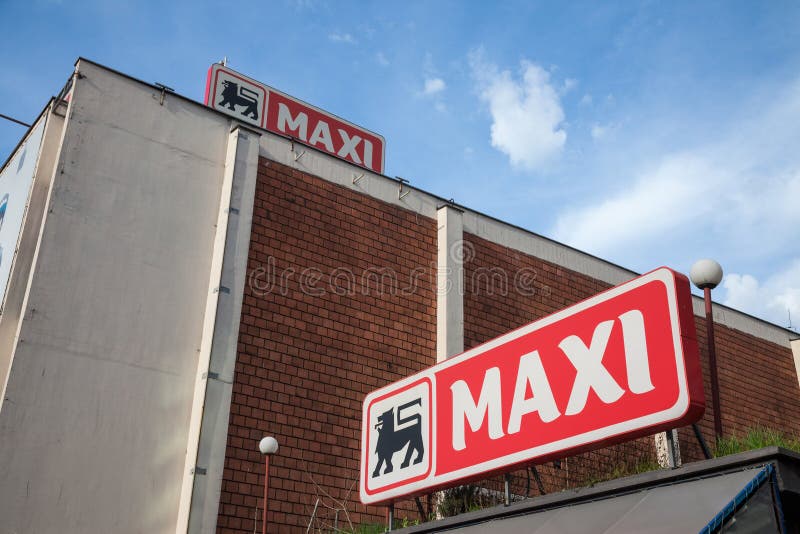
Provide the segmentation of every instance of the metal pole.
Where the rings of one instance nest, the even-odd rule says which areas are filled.
[[[264,517],[261,521],[261,530],[262,534],[267,534],[267,491],[269,491],[269,454],[265,454],[264,457]]]
[[[509,507],[510,503],[510,474],[506,473],[504,476],[504,505]]]
[[[4,114],[0,114],[0,118],[6,119],[7,120],[18,124],[22,126],[28,127],[32,126],[31,125],[19,120]]]
[[[680,467],[680,455],[678,446],[676,446],[677,431],[673,429],[665,430],[666,443],[668,451],[668,463],[670,468],[675,468]]]
[[[536,466],[534,465],[529,467],[532,473],[538,489],[541,495],[545,495],[546,494],[542,480]]]
[[[419,496],[415,497],[415,501],[420,517],[420,522],[425,522],[427,521],[427,517],[424,510],[421,502]]]
[[[711,287],[704,287],[704,293],[706,320],[707,340],[709,352],[709,361],[714,419],[715,434],[717,441],[722,435],[722,426],[720,410],[719,385],[718,380],[714,333],[714,326],[711,297]]]
[[[393,530],[394,516],[394,504],[392,501],[387,507],[387,532]]]
[[[707,445],[697,424],[695,422],[692,427],[697,440],[703,452],[706,459],[710,459],[713,457]]]

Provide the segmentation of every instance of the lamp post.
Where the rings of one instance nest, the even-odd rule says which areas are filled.
[[[262,524],[262,533],[267,534],[267,521],[269,470],[269,462],[270,456],[276,453],[278,449],[278,442],[273,436],[266,436],[259,443],[259,449],[265,458],[265,470],[264,493],[263,515]]]
[[[708,342],[710,374],[714,415],[714,424],[716,439],[722,437],[722,427],[720,409],[719,389],[714,334],[714,324],[712,311],[711,290],[721,282],[723,275],[723,271],[719,263],[711,259],[701,259],[692,266],[690,273],[690,277],[695,286],[704,291],[707,336]]]

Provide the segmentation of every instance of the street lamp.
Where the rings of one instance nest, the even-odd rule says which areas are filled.
[[[259,443],[259,449],[265,458],[265,470],[264,493],[263,515],[262,524],[262,533],[267,534],[267,504],[268,492],[269,470],[269,462],[270,456],[276,453],[278,449],[278,442],[273,436],[266,436]]]
[[[701,259],[694,264],[690,271],[690,277],[695,286],[704,291],[707,336],[709,353],[709,361],[712,395],[712,401],[714,413],[714,426],[717,440],[722,436],[722,427],[720,409],[719,389],[716,358],[714,332],[714,324],[712,311],[711,290],[721,282],[723,275],[723,271],[719,263],[711,259]]]

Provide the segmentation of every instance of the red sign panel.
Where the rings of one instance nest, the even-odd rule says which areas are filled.
[[[302,142],[335,156],[378,173],[384,173],[385,142],[383,137],[240,74],[220,64],[214,64],[209,68],[206,88],[205,105],[233,116],[242,121],[279,134],[290,136]]]
[[[374,503],[425,492],[522,466],[613,444],[697,421],[705,408],[690,289],[686,277],[669,269],[661,268],[495,339],[412,376],[367,395],[363,405],[360,492],[362,503]]]

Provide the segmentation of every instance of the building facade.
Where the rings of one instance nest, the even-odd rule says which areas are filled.
[[[258,441],[269,434],[281,445],[271,464],[268,523],[274,532],[305,532],[309,526],[330,531],[385,521],[385,507],[361,505],[358,497],[361,403],[367,393],[636,276],[629,270],[341,160],[288,137],[262,130],[175,94],[81,59],[65,90],[47,106],[28,137],[41,126],[42,139],[0,318],[0,371],[5,382],[0,413],[0,530],[14,532],[260,532],[264,476]],[[794,333],[718,304],[714,306],[723,428],[727,436],[761,425],[800,436],[799,344]],[[655,459],[654,437],[646,438],[537,466],[538,482],[527,469],[512,473],[512,494],[521,497],[579,486]],[[703,301],[695,297],[694,309],[707,395],[710,389]],[[678,431],[683,462],[704,457],[690,427]],[[420,516],[415,501],[396,502],[396,515],[414,520]],[[713,414],[710,404],[698,425],[709,444],[713,441]],[[503,489],[501,478],[476,484],[487,497]]]

